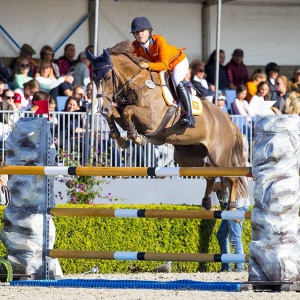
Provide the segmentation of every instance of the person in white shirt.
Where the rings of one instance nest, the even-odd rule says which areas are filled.
[[[238,115],[249,116],[253,116],[254,114],[254,113],[246,100],[245,100],[247,92],[247,89],[245,85],[239,85],[236,90],[236,97],[233,103],[233,110],[234,114]]]
[[[23,88],[18,88],[14,90],[14,98],[15,96],[14,102],[19,110],[25,110],[31,107],[32,101],[32,97],[34,93],[40,90],[40,86],[37,80],[33,79],[23,84]]]
[[[38,72],[36,75],[35,79],[39,82],[40,86],[40,90],[45,92],[49,94],[51,90],[57,87],[64,82],[71,83],[73,82],[73,78],[72,75],[68,75],[62,76],[57,79],[55,77],[53,74],[52,66],[50,61],[42,60],[41,60],[39,65]],[[70,90],[70,94],[71,96],[71,92]]]
[[[255,116],[257,116],[259,113],[259,107],[261,102],[265,101],[270,100],[270,87],[268,82],[266,81],[261,81],[257,88],[257,94],[252,97],[249,102],[249,105]]]

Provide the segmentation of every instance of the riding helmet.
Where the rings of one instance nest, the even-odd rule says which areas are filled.
[[[152,26],[149,20],[145,17],[137,17],[132,21],[131,26],[131,33],[137,32],[138,31],[142,31],[148,29],[153,30]]]
[[[267,74],[271,71],[279,72],[280,70],[279,66],[274,62],[271,62],[267,64],[265,68],[265,73],[267,73]]]

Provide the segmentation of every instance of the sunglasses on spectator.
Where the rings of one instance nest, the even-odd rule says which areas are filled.
[[[29,64],[21,64],[21,67],[24,68],[29,68]]]
[[[199,69],[198,72],[204,72],[206,70],[202,69]]]
[[[13,96],[5,96],[6,99],[10,99],[14,100],[16,98]]]
[[[75,92],[75,94],[81,97],[83,97],[83,95],[84,94],[80,93]]]
[[[284,84],[280,82],[275,82],[276,85]]]

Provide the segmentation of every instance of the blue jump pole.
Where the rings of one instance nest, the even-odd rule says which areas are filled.
[[[21,47],[19,45],[12,37],[4,28],[0,23],[0,28],[5,34],[13,43],[20,51]]]
[[[85,21],[90,17],[90,13],[88,14],[81,19],[78,23],[70,32],[63,40],[60,44],[55,47],[54,52],[56,52],[69,38]]]

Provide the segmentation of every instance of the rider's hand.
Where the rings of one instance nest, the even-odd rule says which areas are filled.
[[[141,62],[140,65],[141,68],[144,69],[148,69],[149,67],[149,63],[147,62]]]

